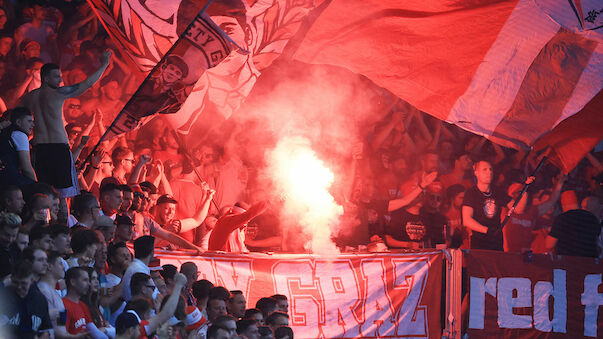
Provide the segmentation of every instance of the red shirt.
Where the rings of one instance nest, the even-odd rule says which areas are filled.
[[[93,322],[87,306],[81,301],[75,303],[67,298],[65,297],[63,301],[66,311],[66,329],[68,333],[73,334],[86,333],[86,324]]]

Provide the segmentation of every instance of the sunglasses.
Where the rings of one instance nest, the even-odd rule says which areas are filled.
[[[81,105],[74,104],[70,104],[69,107],[71,109],[81,109]]]

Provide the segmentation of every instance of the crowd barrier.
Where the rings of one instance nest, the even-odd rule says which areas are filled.
[[[602,263],[596,259],[542,255],[526,255],[483,251],[450,250],[446,249],[406,253],[345,254],[329,256],[294,254],[268,254],[258,253],[242,254],[208,253],[201,256],[192,256],[171,251],[155,251],[162,264],[172,264],[178,267],[184,262],[191,261],[197,264],[200,279],[207,279],[230,290],[242,290],[250,308],[261,297],[282,294],[289,298],[290,325],[298,338],[461,338],[461,328],[465,328],[469,338],[554,338],[603,337],[603,312],[598,311],[603,304]],[[464,297],[468,308],[463,316],[461,307]]]

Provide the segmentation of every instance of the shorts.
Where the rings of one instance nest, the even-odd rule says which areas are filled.
[[[75,167],[71,152],[68,144],[58,143],[47,143],[45,144],[37,144],[33,146],[33,164],[39,182],[50,184],[59,192],[61,198],[71,197],[79,194],[79,189]]]

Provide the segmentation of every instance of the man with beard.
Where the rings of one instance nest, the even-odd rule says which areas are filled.
[[[37,123],[34,128],[34,137],[32,141],[34,145],[34,166],[37,170],[36,173],[40,181],[50,184],[58,190],[66,208],[65,198],[77,195],[79,191],[73,158],[68,143],[67,135],[63,123],[63,104],[66,99],[79,96],[98,81],[109,64],[111,51],[104,51],[100,59],[102,65],[83,82],[70,86],[59,86],[62,82],[61,73],[58,66],[53,64],[45,64],[41,70],[41,77],[42,83],[41,87],[26,94],[22,100],[23,104],[32,111]]]

